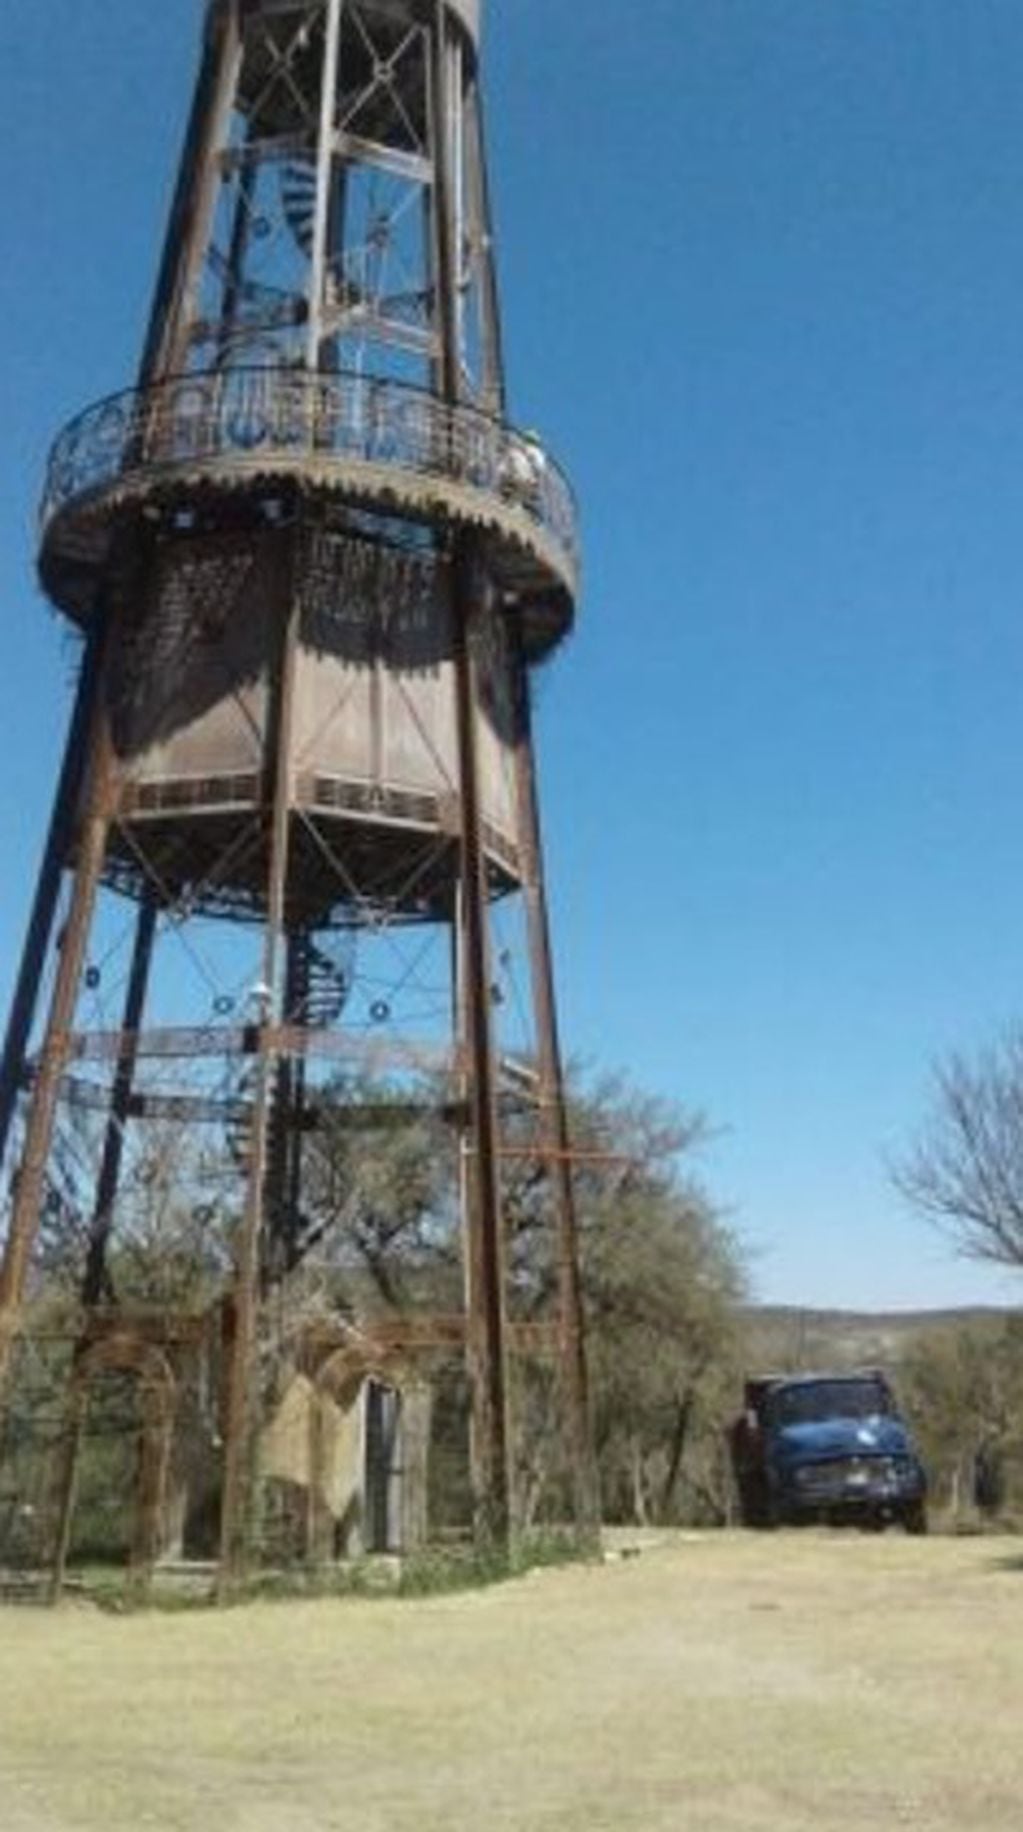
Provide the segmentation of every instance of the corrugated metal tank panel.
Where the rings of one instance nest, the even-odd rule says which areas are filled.
[[[261,797],[269,669],[275,662],[291,590],[299,592],[301,612],[293,718],[293,786],[300,799],[323,800],[304,786],[321,781],[381,789],[409,807],[411,819],[450,831],[459,773],[449,574],[429,550],[410,550],[323,528],[303,538],[296,555],[291,532],[278,528],[237,536],[179,537],[159,549],[132,633],[123,646],[115,680],[116,740],[127,787],[147,792],[150,807],[173,806],[182,785],[235,779],[228,797],[242,817]],[[479,692],[477,731],[481,807],[485,822],[514,847],[517,830],[511,666],[504,620],[494,611],[479,620],[474,652]]]
[[[446,578],[429,554],[416,555],[349,536],[324,532],[313,539],[303,584],[302,652],[299,660],[295,758],[299,768],[439,797],[451,797],[458,782],[451,630]]]
[[[279,532],[258,537],[177,539],[158,550],[138,618],[121,652],[115,687],[115,740],[129,782],[147,784],[170,778],[222,776],[257,771],[261,767],[266,708],[267,667],[286,578],[286,548]]]
[[[510,654],[506,626],[502,618],[492,610],[476,625],[475,657],[479,707],[477,718],[477,749],[481,802],[484,819],[514,843],[517,806],[514,751],[515,723]]]

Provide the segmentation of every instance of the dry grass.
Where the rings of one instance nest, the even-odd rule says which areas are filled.
[[[414,1602],[350,1601],[262,1605],[224,1614],[114,1618],[71,1607],[58,1615],[10,1609],[0,1620],[0,1825],[16,1832],[484,1832],[855,1832],[913,1826],[932,1832],[1016,1832],[1023,1819],[1023,1556],[1018,1542],[783,1534],[681,1537],[604,1568],[550,1570],[497,1589]]]

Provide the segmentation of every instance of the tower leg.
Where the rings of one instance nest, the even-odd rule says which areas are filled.
[[[118,1059],[94,1206],[82,1300],[87,1309],[98,1305],[110,1283],[106,1258],[124,1150],[124,1133],[129,1113],[137,1061],[138,1035],[151,966],[158,914],[157,903],[149,897],[140,906],[122,1021],[122,1049]]]
[[[242,51],[238,7],[232,5],[215,40],[207,38],[200,78],[194,97],[140,371],[143,385],[159,376],[176,375],[184,368],[187,349],[187,306],[195,295],[204,260],[220,182],[216,153],[224,144],[236,89]]]
[[[0,1281],[0,1398],[6,1382],[14,1336],[18,1326],[32,1247],[36,1238],[60,1083],[64,1072],[93,909],[109,833],[113,750],[106,710],[100,707],[93,741],[88,806],[82,829],[74,875],[71,903],[64,932],[52,1001],[29,1108],[23,1156],[20,1163]]]
[[[459,969],[462,1049],[469,1110],[469,1162],[463,1165],[467,1360],[472,1400],[470,1459],[476,1534],[481,1542],[508,1547],[512,1524],[510,1445],[506,1352],[504,1269],[489,972],[487,866],[483,847],[476,732],[477,696],[470,635],[483,583],[475,536],[463,530],[452,535],[451,568],[454,672],[460,802]],[[433,378],[439,395],[454,407],[461,393],[461,363],[457,297],[461,230],[456,122],[462,117],[461,48],[451,37],[444,7],[435,10],[431,50],[431,101],[435,135],[434,208],[435,238],[433,252],[438,292],[450,305],[441,315],[439,357]]]
[[[152,959],[158,912],[156,902],[148,897],[139,911],[122,1021],[123,1049],[118,1061],[96,1192],[82,1292],[83,1309],[92,1310],[110,1290],[106,1258],[123,1157],[124,1131],[128,1116],[137,1060],[137,1039]],[[84,1428],[86,1401],[77,1392],[60,1449],[56,1483],[56,1520],[51,1581],[51,1601],[58,1602],[62,1593],[76,1497],[78,1464]]]
[[[50,1583],[50,1600],[54,1605],[60,1601],[63,1591],[74,1516],[81,1445],[84,1433],[88,1396],[84,1387],[73,1382],[55,1482],[55,1531],[53,1543]]]
[[[577,1533],[584,1542],[594,1541],[600,1528],[599,1488],[593,1442],[579,1254],[579,1238],[571,1159],[571,1143],[559,1039],[538,798],[533,755],[529,681],[525,662],[519,657],[517,687],[516,779],[520,845],[540,1083],[541,1144],[546,1153],[555,1196],[558,1246],[559,1340],[564,1400],[567,1410]]]
[[[81,787],[102,642],[101,620],[97,617],[90,631],[82,663],[71,720],[40,871],[0,1061],[0,1165],[5,1158],[12,1119],[21,1082],[44,967],[72,835],[75,812]]]
[[[303,1143],[306,1108],[306,1065],[303,1057],[279,1062],[275,1103],[276,1129],[272,1138],[268,1171],[269,1232],[267,1274],[271,1281],[292,1271],[298,1259],[302,1189]],[[309,938],[298,930],[287,936],[283,1005],[285,1025],[308,1023],[307,1005],[309,997]]]
[[[468,1081],[471,1157],[466,1192],[467,1351],[472,1395],[472,1477],[477,1533],[482,1541],[499,1547],[509,1544],[512,1521],[503,1249],[490,992],[486,861],[482,840],[475,722],[477,702],[470,639],[479,579],[470,541],[461,540],[453,563],[455,644],[454,649],[461,802],[461,911],[463,927],[461,957],[462,1031]]]
[[[299,610],[290,562],[287,571],[290,599],[283,631],[273,729],[268,745],[268,775],[272,806],[267,913],[263,953],[263,977],[268,1003],[261,1016],[261,1036],[254,1092],[248,1180],[236,1255],[234,1328],[228,1371],[218,1599],[226,1602],[244,1575],[249,1560],[250,1518],[254,1489],[252,1395],[271,1119],[275,1090],[275,1059],[263,1032],[280,1017],[279,979],[283,946],[289,843],[291,757]],[[300,532],[293,526],[290,539],[297,544]]]

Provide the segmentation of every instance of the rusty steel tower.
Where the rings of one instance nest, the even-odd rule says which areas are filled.
[[[570,487],[540,442],[508,425],[478,79],[479,0],[208,0],[197,83],[137,385],[82,412],[55,441],[45,485],[39,567],[45,593],[84,639],[77,697],[2,1059],[0,1126],[11,1179],[0,1294],[0,1383],[10,1381],[46,1223],[61,1206],[55,1155],[89,1191],[75,1353],[101,1366],[156,1367],[200,1320],[124,1298],[111,1265],[122,1229],[130,1240],[153,1180],[153,1139],[163,1139],[197,1216],[227,1213],[229,1249],[220,1276],[221,1577],[230,1583],[246,1566],[259,1318],[323,1232],[307,1192],[323,1087],[359,1089],[351,1124],[366,1124],[365,1086],[383,1087],[396,1110],[442,1109],[459,1165],[464,1311],[444,1326],[464,1343],[471,1395],[472,1481],[478,1531],[500,1541],[510,1532],[509,1358],[515,1355],[502,1210],[503,1165],[530,1153],[549,1178],[558,1223],[551,1342],[572,1452],[577,1520],[595,1517],[569,1144],[557,1033],[530,722],[530,673],[570,631],[577,583],[576,519]],[[74,1481],[74,1436],[63,1452],[63,1557]],[[521,1032],[509,1042],[501,1029],[517,1010]],[[144,1478],[157,1493],[160,1454]]]

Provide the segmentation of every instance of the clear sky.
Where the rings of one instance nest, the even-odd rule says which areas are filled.
[[[1023,1282],[961,1263],[899,1204],[884,1163],[922,1118],[935,1054],[984,1042],[1023,1009],[1023,6],[1005,0],[486,0],[489,125],[513,410],[520,424],[539,426],[574,475],[586,519],[586,586],[577,636],[540,685],[540,738],[564,1031],[574,1053],[706,1110],[721,1133],[704,1158],[704,1175],[752,1249],[758,1294],[779,1301],[874,1307],[1021,1301]],[[48,438],[77,407],[132,380],[194,65],[200,0],[38,0],[0,15],[0,114],[6,135],[0,330],[3,365],[0,572],[3,588],[0,994],[13,973],[67,708],[67,657],[32,580],[32,521]]]

